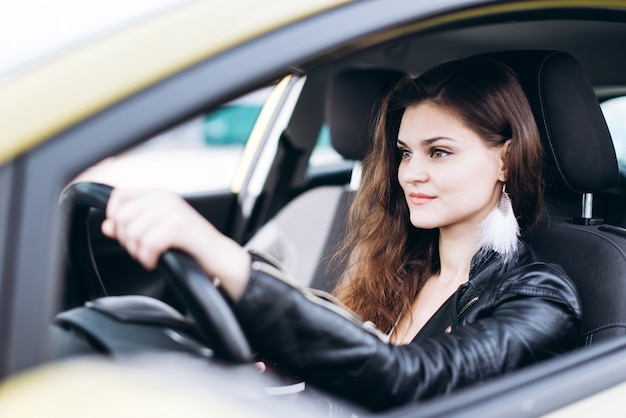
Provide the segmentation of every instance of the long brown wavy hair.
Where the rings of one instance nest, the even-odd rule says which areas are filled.
[[[521,230],[525,231],[535,224],[542,210],[542,152],[538,132],[529,103],[513,71],[504,64],[490,58],[470,58],[445,63],[426,72],[414,79],[407,77],[400,81],[386,97],[379,111],[370,151],[364,160],[361,186],[350,206],[348,218],[348,233],[337,255],[346,267],[334,293],[348,307],[364,319],[371,321],[382,331],[389,332],[401,314],[409,309],[426,280],[439,272],[438,229],[429,230],[414,228],[410,222],[408,207],[398,180],[398,169],[401,157],[396,145],[401,118],[407,107],[427,102],[456,116],[481,137],[488,146],[496,147],[511,139],[506,161],[507,173],[506,189],[510,196]]]

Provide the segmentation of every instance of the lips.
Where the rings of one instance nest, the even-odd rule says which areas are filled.
[[[409,197],[410,201],[413,205],[423,205],[432,202],[435,198],[435,196],[427,195],[429,194],[419,193],[410,193]]]

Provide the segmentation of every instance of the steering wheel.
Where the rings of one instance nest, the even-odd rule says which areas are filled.
[[[191,257],[181,251],[169,250],[160,257],[158,268],[188,309],[190,314],[199,326],[199,333],[210,343],[215,355],[222,359],[238,363],[252,362],[252,352],[241,328],[227,302],[219,291]],[[73,183],[65,189],[60,200],[60,206],[63,214],[69,217],[71,235],[65,241],[68,246],[68,256],[75,267],[79,282],[89,298],[94,299],[98,297],[106,296],[106,291],[98,273],[93,256],[89,234],[88,215],[92,208],[105,212],[113,188],[106,185],[88,182]]]

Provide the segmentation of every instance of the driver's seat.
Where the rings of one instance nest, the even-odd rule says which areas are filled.
[[[626,230],[605,224],[592,215],[592,195],[617,185],[619,180],[618,167],[611,137],[595,94],[581,67],[573,56],[565,53],[550,51],[512,51],[488,55],[509,65],[517,74],[531,104],[539,129],[545,153],[546,199],[547,211],[537,228],[525,238],[537,252],[562,266],[575,283],[579,291],[583,310],[583,339],[580,345],[589,345],[597,341],[626,333]]]

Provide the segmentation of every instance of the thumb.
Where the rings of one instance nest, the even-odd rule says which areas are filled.
[[[116,238],[116,230],[115,223],[110,219],[105,219],[102,224],[101,226],[101,230],[104,235],[110,238]]]

